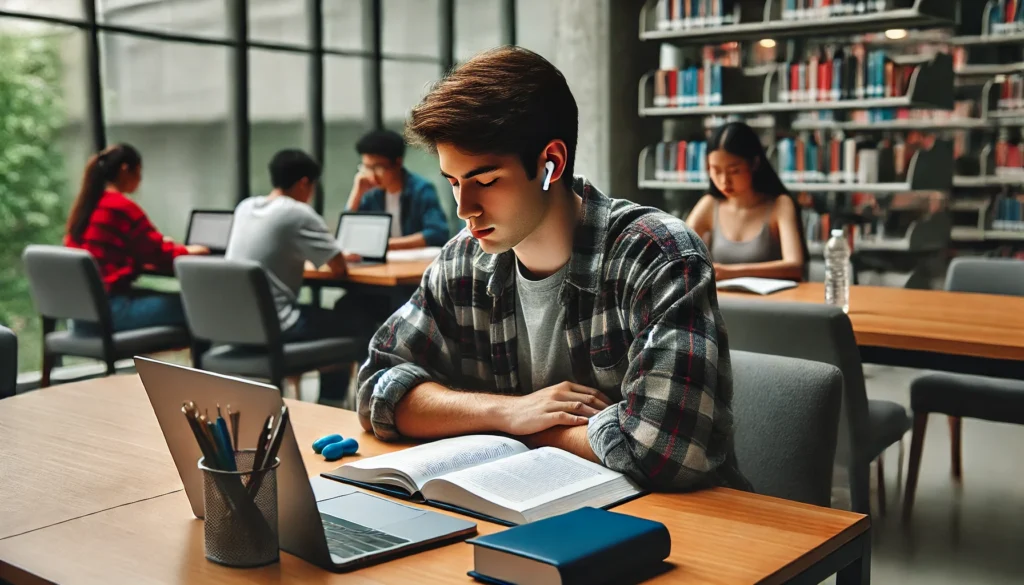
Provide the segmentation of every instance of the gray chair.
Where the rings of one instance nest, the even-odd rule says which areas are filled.
[[[42,318],[43,336],[43,366],[41,387],[49,386],[51,372],[58,356],[76,356],[100,360],[106,364],[108,375],[114,373],[116,361],[138,355],[189,347],[191,340],[185,327],[161,326],[114,332],[109,302],[94,258],[86,251],[56,246],[30,245],[24,250],[23,259],[33,301]],[[55,330],[57,319],[72,319],[97,323],[99,334]]]
[[[879,512],[884,515],[886,500],[882,467],[882,455],[885,449],[900,442],[902,459],[902,437],[911,426],[908,414],[901,405],[888,401],[868,400],[859,351],[849,318],[840,308],[823,304],[778,302],[734,297],[721,297],[719,302],[727,330],[730,349],[755,352],[823,362],[838,367],[844,379],[843,407],[837,451],[837,463],[848,470],[851,506],[855,512],[870,514],[870,463],[878,459]]]
[[[246,261],[230,261],[220,258],[183,256],[175,260],[175,271],[179,281],[188,326],[194,338],[213,345],[208,351],[195,353],[194,362],[196,367],[224,374],[266,379],[283,391],[285,378],[314,370],[336,367],[355,361],[365,350],[365,344],[355,339],[342,337],[299,342],[283,343],[279,320],[266,273],[258,263]]]
[[[8,328],[0,325],[0,399],[15,395],[17,385],[18,363],[18,355],[17,336]]]
[[[842,375],[836,367],[818,362],[732,350],[734,434],[736,451],[740,469],[752,483],[757,493],[828,507],[830,503],[843,385]]]
[[[951,439],[951,474],[956,481],[962,480],[962,417],[1024,425],[1024,381],[938,372],[923,375],[911,382],[911,407],[914,417],[907,485],[904,497],[903,521],[909,521],[913,507],[928,416],[932,413],[948,414]],[[1024,296],[1024,261],[1000,258],[956,258],[949,266],[945,286],[947,291],[1013,296]]]

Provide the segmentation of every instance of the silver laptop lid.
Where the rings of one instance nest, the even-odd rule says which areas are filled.
[[[340,217],[337,232],[337,239],[339,246],[345,253],[359,254],[365,261],[376,262],[385,262],[391,231],[392,215],[385,213],[360,213],[342,213]]]
[[[222,252],[226,250],[229,241],[233,219],[233,212],[229,211],[203,210],[194,210],[191,215],[185,241],[186,245],[200,245],[208,247],[213,251]]]
[[[278,414],[284,403],[278,388],[268,385],[143,358],[135,357],[135,364],[151,403],[195,515],[201,518],[204,514],[202,473],[197,467],[201,452],[181,410],[183,402],[193,401],[200,410],[208,409],[213,413],[218,404],[241,413],[239,428],[239,449],[253,448],[260,428],[268,415]],[[281,462],[277,472],[279,519],[280,548],[325,568],[332,564],[313,491],[292,428],[288,425],[278,455]]]

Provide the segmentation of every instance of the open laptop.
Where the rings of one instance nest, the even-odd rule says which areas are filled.
[[[192,210],[185,238],[185,245],[200,245],[208,247],[212,255],[223,255],[226,251],[231,231],[233,216],[233,212],[224,210]]]
[[[436,544],[464,539],[476,533],[476,524],[465,520],[409,506],[363,492],[351,486],[320,477],[310,478],[307,473],[290,424],[279,450],[280,465],[277,471],[280,548],[322,568],[337,571],[350,570]],[[232,409],[241,413],[239,428],[239,449],[254,448],[255,439],[268,414],[279,414],[284,403],[276,387],[143,358],[135,357],[135,363],[182,481],[194,514],[200,518],[204,516],[203,477],[197,465],[201,452],[180,407],[190,399],[201,409],[231,405]]]
[[[388,213],[344,212],[340,215],[336,236],[339,246],[344,252],[358,254],[362,260],[355,264],[380,264],[386,262],[389,240],[391,233],[392,216]]]

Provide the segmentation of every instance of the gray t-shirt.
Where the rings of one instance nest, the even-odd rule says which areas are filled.
[[[244,199],[235,210],[231,233],[225,256],[229,260],[249,260],[259,262],[267,273],[282,329],[287,330],[298,321],[297,296],[303,283],[304,262],[308,260],[319,267],[341,252],[334,236],[328,230],[324,221],[311,206],[286,196],[267,197],[261,196]]]
[[[535,391],[565,381],[573,381],[569,349],[565,329],[564,312],[559,302],[559,293],[568,269],[568,263],[552,275],[540,280],[530,280],[524,276],[520,264],[516,260],[516,326],[518,371],[522,387],[529,391]]]

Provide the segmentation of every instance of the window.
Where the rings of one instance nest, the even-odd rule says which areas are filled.
[[[306,0],[249,0],[248,10],[249,28],[249,39],[253,41],[287,44],[305,47],[309,45],[309,36],[308,19],[306,9]],[[332,3],[328,0],[327,4]]]
[[[323,16],[324,44],[325,48],[337,50],[362,51],[366,50],[363,32],[363,0],[330,0],[323,3]]]
[[[372,127],[367,111],[364,78],[364,68],[370,61],[360,58],[328,55],[325,59],[324,72],[325,91],[324,95],[326,126],[325,130],[326,148],[322,186],[324,194],[323,216],[328,225],[333,228],[346,204],[359,161],[355,146],[360,137]]]
[[[502,3],[498,0],[455,0],[455,57],[457,61],[464,61],[483,51],[501,45],[501,16]]]
[[[204,38],[227,39],[229,32],[228,25],[227,2],[222,0],[96,0],[97,19],[100,23],[122,27],[128,27],[165,33],[178,34]]]
[[[267,194],[271,189],[267,165],[275,152],[286,148],[298,148],[309,152],[309,143],[307,129],[309,95],[308,76],[310,55],[301,53],[252,49],[249,54],[250,177],[250,192],[255,195]]]
[[[0,322],[12,328],[19,335],[19,371],[38,371],[40,364],[40,322],[30,297],[20,257],[25,246],[34,243],[59,244],[63,237],[67,211],[77,189],[81,171],[92,149],[92,140],[85,116],[85,85],[81,55],[85,40],[81,30],[15,18],[0,18],[0,129],[0,210]]]
[[[101,37],[104,84],[103,91],[108,143],[127,142],[138,148],[143,158],[143,180],[136,198],[156,227],[166,235],[178,239],[183,238],[191,208],[233,208],[236,203],[232,180],[234,164],[227,128],[229,47],[152,40],[129,35],[104,33]]]
[[[81,0],[0,0],[0,9],[15,12],[44,16],[77,19],[84,18],[82,11],[83,4]]]
[[[382,53],[391,56],[413,56],[438,58],[440,54],[439,28],[440,10],[439,0],[382,0]]]

